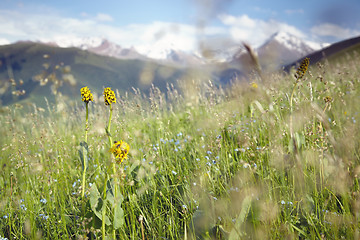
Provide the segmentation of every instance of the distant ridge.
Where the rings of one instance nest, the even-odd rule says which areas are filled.
[[[307,55],[288,65],[284,66],[284,71],[289,72],[292,67],[296,67],[302,60],[302,59],[306,57],[310,58],[310,64],[314,64],[326,58],[328,58],[335,54],[354,46],[360,44],[360,36],[358,37],[357,37],[338,42],[331,45],[320,50],[319,50]]]

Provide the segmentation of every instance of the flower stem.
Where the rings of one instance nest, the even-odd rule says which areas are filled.
[[[112,142],[112,138],[110,132],[111,125],[112,113],[113,109],[111,103],[110,105],[110,113],[108,122],[108,126],[106,128],[106,132],[108,136],[110,146],[111,148]]]
[[[85,147],[83,147],[83,160],[82,158],[83,164],[82,182],[82,195],[81,193],[82,198],[84,198],[85,190],[86,179],[86,175],[87,165],[86,158],[85,154],[87,154],[87,151],[84,151]],[[88,125],[88,102],[86,102],[86,115],[85,132],[85,143],[87,144]]]
[[[105,224],[106,208],[106,203],[107,205],[106,197],[107,183],[108,179],[108,175],[106,172],[105,183],[104,181],[103,196],[103,201],[102,218],[102,239],[105,239],[106,232],[105,231]]]
[[[296,79],[296,81],[293,88],[290,98],[290,124],[289,122],[290,133],[291,139],[293,136],[293,118],[292,113],[293,115],[293,98],[295,91],[297,85],[299,81],[299,79]]]
[[[88,103],[86,103],[86,116],[85,131],[85,141],[87,144],[87,138],[89,126],[88,128]]]

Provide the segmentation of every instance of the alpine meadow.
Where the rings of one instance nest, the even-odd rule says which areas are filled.
[[[185,239],[360,239],[360,233],[360,113],[360,46],[356,46],[315,63],[311,57],[302,59],[289,73],[279,72],[264,75],[258,67],[247,81],[234,81],[225,87],[208,79],[192,77],[174,87],[169,83],[165,92],[153,85],[146,94],[135,88],[130,92],[125,93],[104,82],[101,91],[85,84],[76,89],[77,99],[70,99],[55,93],[53,102],[43,100],[45,107],[16,103],[0,107],[0,148],[0,239]]]

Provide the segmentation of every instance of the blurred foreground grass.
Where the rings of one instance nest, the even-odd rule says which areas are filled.
[[[359,150],[360,74],[359,57],[354,56],[346,61],[319,64],[312,67],[306,77],[297,83],[293,98],[292,115],[289,106],[290,96],[295,80],[291,75],[272,75],[261,81],[254,79],[255,83],[235,83],[233,87],[225,90],[214,86],[209,82],[193,82],[182,95],[171,87],[165,94],[153,87],[148,99],[137,91],[131,96],[118,96],[112,119],[112,138],[125,140],[131,147],[128,159],[116,167],[116,173],[110,177],[120,180],[118,186],[123,197],[124,223],[115,233],[118,239],[358,239],[360,202],[359,182],[360,164]],[[56,104],[45,109],[35,107],[26,113],[15,106],[2,108],[0,119],[1,125],[0,152],[0,237],[11,239],[72,239],[101,238],[100,221],[86,206],[89,199],[90,188],[94,183],[101,189],[107,164],[112,161],[105,130],[108,112],[100,98],[89,104],[89,128],[88,137],[89,164],[86,174],[85,199],[81,198],[81,182],[82,170],[78,147],[84,136],[85,109],[81,104],[80,93],[78,106],[71,107],[59,97]],[[290,127],[290,114],[294,120]]]

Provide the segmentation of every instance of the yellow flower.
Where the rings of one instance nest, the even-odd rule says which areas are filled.
[[[251,87],[255,89],[259,87],[258,86],[257,83],[253,82],[251,83]]]
[[[304,76],[307,71],[309,64],[309,58],[305,58],[301,63],[301,64],[297,70],[295,74],[295,78],[299,80],[300,79]]]
[[[123,160],[126,159],[127,159],[127,155],[129,151],[130,147],[127,143],[121,140],[119,141],[114,141],[114,143],[112,147],[110,149],[110,153],[111,151],[114,155],[118,164],[122,163]]]
[[[111,105],[112,103],[116,103],[116,98],[114,93],[115,92],[111,90],[111,87],[110,89],[109,87],[104,89],[104,97],[105,105]]]
[[[93,96],[88,87],[87,86],[80,89],[80,90],[82,98],[82,101],[86,103],[89,103],[89,101],[93,101]]]

